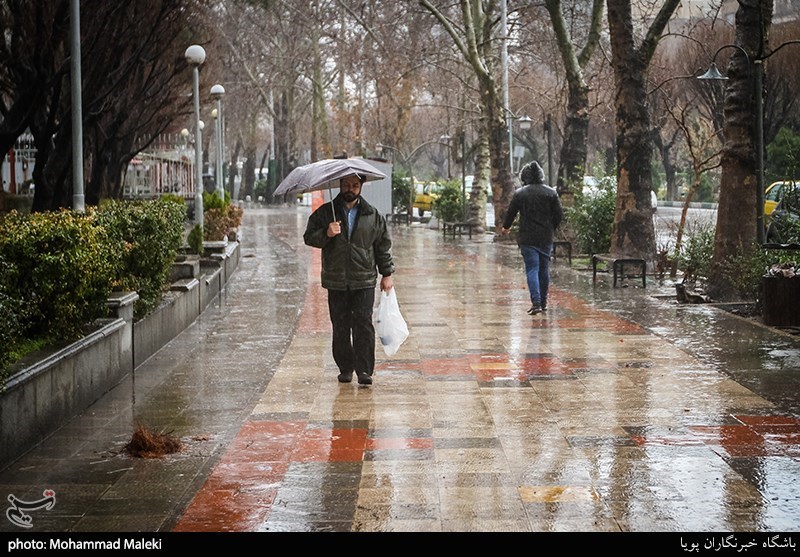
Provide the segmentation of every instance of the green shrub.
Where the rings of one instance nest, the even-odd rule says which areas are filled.
[[[0,257],[0,385],[2,385],[6,375],[8,365],[11,360],[11,351],[16,341],[19,327],[19,316],[21,312],[19,306],[19,302],[7,294],[6,289],[7,280],[6,275],[8,275],[12,264]]]
[[[695,282],[699,279],[708,278],[714,250],[715,232],[715,227],[707,223],[697,223],[685,229],[681,248],[677,258],[679,268],[683,272],[684,282]]]
[[[458,221],[462,221],[464,214],[464,199],[460,183],[456,181],[448,181],[438,187],[438,195],[433,202],[432,209],[433,214],[441,221],[445,222]]]
[[[105,230],[95,224],[89,215],[62,210],[58,212],[23,214],[12,212],[0,218],[0,258],[7,262],[3,274],[4,294],[15,301],[18,326],[17,337],[46,337],[63,340],[79,338],[85,325],[107,314],[106,304],[117,266],[118,256],[112,248]]]
[[[757,248],[746,253],[742,253],[731,257],[723,263],[723,268],[726,274],[742,299],[760,301],[763,278],[766,273],[774,264],[796,263],[796,253],[762,249]]]
[[[140,299],[136,302],[135,313],[139,318],[157,306],[168,282],[170,268],[176,257],[183,240],[183,226],[186,216],[186,205],[169,198],[163,198],[152,201],[107,201],[95,213],[95,221],[105,229],[114,248],[121,255],[114,279],[114,287],[119,290],[132,290],[138,292]]]
[[[211,209],[222,209],[226,207],[230,204],[230,196],[226,191],[223,197],[220,197],[216,191],[210,193],[203,191],[203,203],[204,213]]]
[[[402,173],[392,173],[392,207],[394,213],[402,213],[407,212],[409,204],[411,201],[411,188],[410,179]]]
[[[573,205],[564,209],[565,219],[569,227],[574,231],[579,251],[590,255],[600,253],[607,253],[610,249],[615,212],[616,196],[615,177],[606,177],[599,180],[595,189],[587,195],[577,194]]]
[[[200,224],[195,224],[187,236],[187,242],[191,253],[202,255],[204,250],[203,243],[203,228]]]

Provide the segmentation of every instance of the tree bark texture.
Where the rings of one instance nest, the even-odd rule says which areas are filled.
[[[757,149],[755,117],[757,109],[754,72],[758,70],[753,62],[763,55],[767,44],[773,9],[773,0],[740,0],[735,21],[735,44],[746,52],[747,56],[737,48],[730,48],[733,52],[728,66],[724,110],[724,134],[725,140],[721,162],[722,170],[712,270],[708,286],[708,295],[719,300],[735,300],[738,296],[726,268],[726,262],[732,257],[750,252],[755,245],[757,212],[764,209],[757,206]]]
[[[560,195],[574,193],[573,189],[582,187],[588,151],[589,113],[589,88],[584,75],[584,69],[590,60],[599,40],[599,33],[602,24],[603,0],[593,0],[592,16],[587,41],[580,53],[576,54],[574,45],[563,16],[560,0],[546,0],[545,5],[551,20],[564,66],[568,91],[568,101],[564,134],[564,141],[561,148],[559,170],[555,186]]]
[[[609,28],[610,32],[615,83],[617,178],[617,196],[611,248],[611,254],[617,257],[640,258],[651,264],[655,259],[655,236],[650,199],[653,182],[651,167],[654,150],[652,140],[646,85],[647,71],[658,41],[679,0],[665,0],[638,48],[635,43],[630,0],[607,0]]]

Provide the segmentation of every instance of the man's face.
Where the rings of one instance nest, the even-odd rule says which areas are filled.
[[[353,202],[360,196],[361,188],[361,183],[357,176],[349,176],[342,179],[340,185],[340,190],[343,197],[346,202]]]

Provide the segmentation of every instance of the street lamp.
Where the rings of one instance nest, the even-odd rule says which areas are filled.
[[[446,146],[448,150],[447,169],[447,173],[448,181],[451,177],[451,164],[450,147],[450,143],[451,137],[446,133],[439,137],[439,142]]]
[[[708,70],[697,79],[706,80],[725,80],[729,78],[720,72],[715,62],[717,56],[723,49],[734,48],[740,51],[745,57],[749,68],[755,65],[755,75],[754,80],[756,104],[756,123],[755,136],[757,164],[756,221],[757,228],[756,233],[757,242],[761,245],[765,243],[764,210],[764,168],[765,164],[764,157],[764,126],[763,119],[764,115],[763,100],[763,62],[782,48],[790,44],[799,44],[800,40],[791,40],[783,43],[766,55],[751,60],[747,53],[741,46],[734,44],[727,44],[722,46],[717,50],[712,58],[712,62]]]
[[[72,143],[73,199],[73,211],[81,213],[85,212],[84,179],[83,167],[84,163],[83,156],[82,106],[80,27],[80,5],[79,0],[70,0],[70,35],[71,81]]]
[[[206,54],[204,49],[199,45],[190,45],[185,52],[185,57],[188,63],[192,66],[193,76],[193,91],[195,126],[195,165],[196,169],[195,216],[195,224],[202,227],[204,223],[203,206],[202,151],[200,111],[199,78],[199,66],[204,63]]]
[[[532,120],[528,115],[524,115],[518,118],[518,123],[520,131],[526,131],[531,129],[532,125]],[[523,153],[521,151],[516,158],[518,159],[516,172],[518,172]],[[510,146],[512,151],[512,163],[514,157],[513,154],[514,149],[513,142],[513,134],[512,136],[512,142]],[[521,145],[518,150],[522,151],[524,149]],[[516,173],[515,172],[512,164],[512,172]]]
[[[210,90],[211,96],[215,99],[217,104],[216,113],[216,125],[215,129],[216,135],[215,139],[216,149],[215,165],[216,185],[216,190],[220,198],[224,200],[223,153],[223,133],[222,106],[221,102],[222,96],[226,93],[224,88],[221,84],[216,84]]]

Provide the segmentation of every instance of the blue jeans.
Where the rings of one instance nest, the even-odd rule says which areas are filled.
[[[528,288],[530,295],[532,305],[535,306],[547,307],[547,297],[549,286],[549,265],[552,249],[552,245],[546,250],[541,250],[533,246],[525,245],[521,245],[520,250],[524,263]]]

